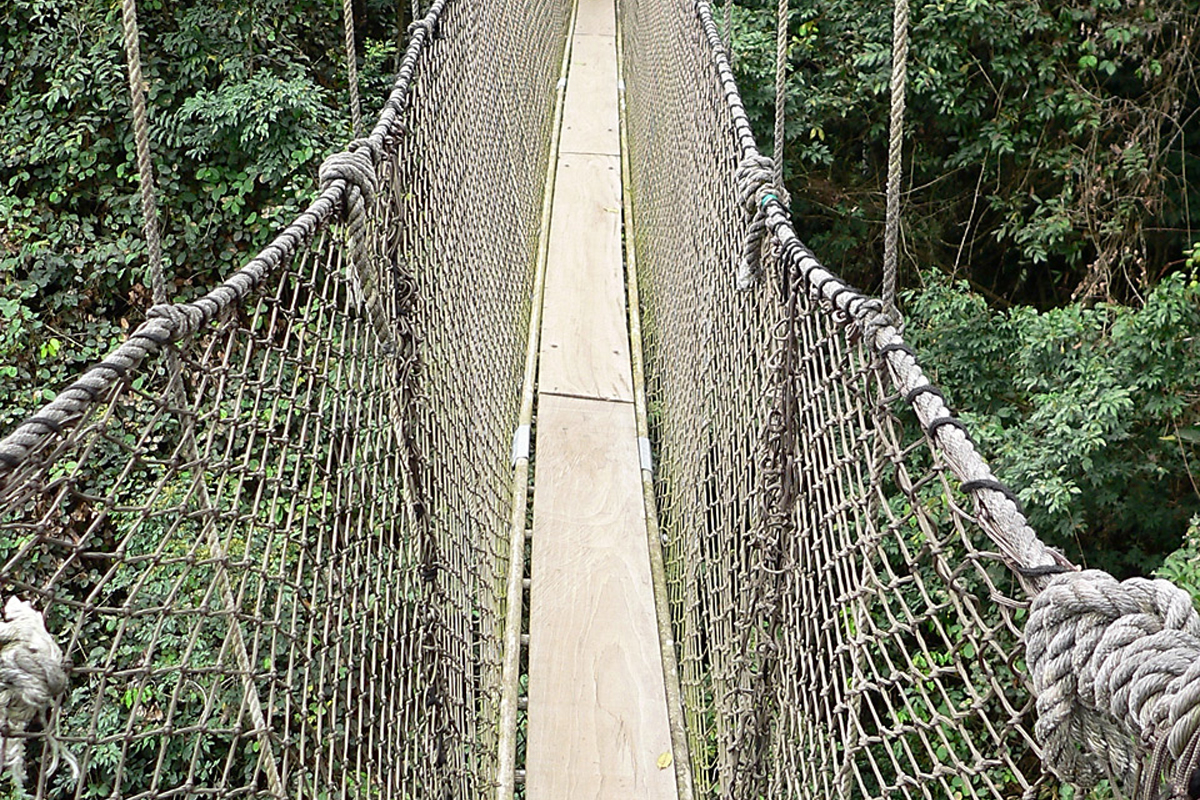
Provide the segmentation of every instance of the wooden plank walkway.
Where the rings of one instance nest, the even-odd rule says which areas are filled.
[[[540,345],[530,610],[529,695],[526,789],[529,800],[675,800],[677,796],[661,656],[652,586],[634,412],[620,231],[621,201],[614,0],[581,0],[572,44],[551,225]]]

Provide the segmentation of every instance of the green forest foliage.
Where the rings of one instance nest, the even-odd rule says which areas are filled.
[[[148,281],[119,3],[97,0],[11,0],[0,7],[0,310],[0,427],[10,428],[77,373],[116,345],[149,307]],[[164,241],[165,264],[173,297],[187,298],[212,285],[265,243],[311,199],[320,160],[350,138],[341,5],[324,0],[204,0],[188,3],[145,0],[139,4],[142,61]],[[397,5],[381,3],[362,8],[360,47],[367,111],[381,102],[395,52]]]
[[[1200,98],[1196,69],[1200,45],[1200,4],[1193,0],[1068,0],[912,0],[901,253],[901,286],[915,287],[904,296],[909,338],[968,424],[998,474],[1020,492],[1036,530],[1072,556],[1124,575],[1152,570],[1176,547],[1200,507],[1200,290],[1195,279],[1200,262]],[[891,60],[892,4],[849,3],[842,0],[792,0],[789,33],[785,164],[797,229],[824,261],[857,284],[878,288],[882,261]],[[772,147],[776,2],[739,0],[734,9],[733,63],[766,152]],[[1176,578],[1198,561],[1177,553],[1168,564]]]
[[[1200,133],[1196,67],[1200,3],[1189,0],[1031,2],[1027,0],[913,0],[908,69],[904,246],[908,285],[916,285],[923,274],[940,270],[964,278],[995,302],[1026,302],[1045,308],[1084,298],[1136,300],[1165,273],[1180,265],[1200,222],[1200,185],[1187,177],[1200,175]],[[847,277],[871,284],[881,252],[891,54],[891,4],[848,3],[843,0],[798,0],[791,5],[786,151],[788,176],[796,192],[793,207],[815,251]],[[735,63],[751,112],[769,121],[774,100],[773,75],[775,2],[743,0],[735,14]],[[763,141],[770,145],[770,127],[762,125]]]
[[[1200,223],[1200,96],[1196,76],[1200,0],[1071,0],[915,0],[912,6],[901,262],[910,335],[1000,473],[1020,491],[1039,530],[1074,554],[1123,572],[1152,570],[1177,544],[1200,503],[1193,477],[1200,412],[1196,272]],[[118,342],[150,305],[118,4],[99,0],[11,0],[0,7],[0,424],[8,429]],[[307,201],[322,157],[350,137],[339,3],[324,0],[200,0],[189,4],[142,0],[142,51],[171,290],[178,298],[190,297],[234,268]],[[798,229],[823,260],[858,285],[875,288],[882,254],[891,5],[831,0],[793,0],[790,32],[786,167]],[[739,0],[734,7],[734,66],[765,149],[770,150],[774,57],[774,1]],[[411,3],[360,2],[357,14],[366,116],[382,96]]]

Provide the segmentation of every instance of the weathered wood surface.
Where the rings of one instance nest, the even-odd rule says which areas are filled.
[[[613,0],[580,0],[567,86],[549,244],[539,359],[530,603],[529,691],[526,787],[529,800],[675,800],[677,794],[650,566],[633,401],[621,236],[620,142]]]
[[[621,217],[620,162],[617,156],[562,154],[558,166],[549,249],[540,351],[539,385],[542,392],[629,401],[633,400],[620,233]]]
[[[669,760],[659,761],[671,748],[647,543],[633,404],[541,395],[539,401],[531,589],[529,715],[526,786],[530,800],[675,800],[675,771]]]

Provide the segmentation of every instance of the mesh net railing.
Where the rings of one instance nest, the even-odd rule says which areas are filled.
[[[0,443],[0,756],[5,775],[36,797],[479,797],[496,793],[502,665],[508,549],[526,490],[512,470],[510,443],[518,426],[556,80],[569,17],[565,2],[434,2],[415,27],[400,75],[372,134],[326,162],[319,199],[268,249],[196,303],[155,307],[119,349]],[[1136,762],[1152,750],[1181,793],[1200,744],[1200,614],[1169,585],[1123,584],[1093,573],[1074,573],[1029,530],[1011,492],[992,477],[880,305],[828,274],[797,239],[752,139],[707,1],[621,0],[619,8],[635,222],[625,234],[636,250],[659,510],[693,781],[699,798],[1045,798],[1061,796],[1041,757],[1089,783],[1102,774],[1139,782]],[[1130,641],[1163,638],[1176,663],[1122,694],[1100,722],[1079,705],[1071,667],[1095,664],[1069,652],[1064,613],[1043,614],[1049,594],[1095,622],[1111,612],[1138,616]],[[1047,710],[1034,725],[1033,682],[1068,677]],[[739,292],[734,277],[750,278],[762,253],[759,285]],[[1078,628],[1093,646],[1108,634]],[[1104,613],[1076,600],[1091,591]]]
[[[414,28],[404,68],[371,140],[357,143],[349,166],[376,163],[375,181],[334,169],[309,213],[268,251],[207,297],[187,306],[156,308],[123,348],[0,445],[0,588],[45,612],[45,626],[71,662],[65,694],[53,715],[20,705],[17,669],[36,669],[37,654],[4,643],[0,665],[9,694],[0,699],[1,797],[18,777],[34,797],[325,797],[452,798],[482,796],[494,784],[508,530],[513,498],[510,446],[520,401],[552,111],[569,10],[562,2],[440,2]],[[368,203],[365,219],[341,221],[356,192]]]
[[[707,2],[624,0],[621,14],[637,252],[656,481],[696,795],[735,798],[986,798],[1051,797],[1055,786],[1040,762],[1019,634],[1027,596],[979,523],[989,515],[951,474],[937,437],[963,437],[952,422],[919,421],[911,406],[941,402],[929,388],[910,391],[889,366],[889,359],[908,358],[901,344],[887,345],[847,309],[861,310],[864,298],[818,268],[778,210],[771,215],[764,279],[749,292],[734,287],[747,229],[735,179],[753,142],[731,112],[732,83],[721,81],[714,58],[717,32]]]

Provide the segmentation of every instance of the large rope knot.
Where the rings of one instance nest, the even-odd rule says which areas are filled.
[[[20,734],[33,719],[48,712],[67,687],[67,665],[58,644],[46,629],[43,615],[27,602],[11,595],[4,606],[0,626],[0,772],[7,770],[19,789],[24,784],[24,738],[10,734]],[[61,759],[66,759],[75,780],[79,777],[78,761],[51,734],[47,733],[54,759],[48,771],[52,774]]]
[[[751,154],[742,159],[735,173],[735,179],[739,202],[749,220],[749,224],[737,273],[737,285],[739,289],[746,290],[757,284],[761,276],[764,244],[769,240],[765,206],[767,201],[773,198],[786,206],[789,201],[785,190],[775,182],[775,163],[769,158],[760,154]]]
[[[360,309],[368,302],[374,284],[370,264],[366,222],[369,210],[375,199],[378,189],[377,165],[382,157],[371,139],[360,139],[352,142],[346,150],[329,156],[320,166],[319,177],[322,191],[329,189],[336,180],[344,181],[346,185],[344,211],[350,258],[347,265],[347,276],[355,306]]]
[[[1056,576],[1034,600],[1025,634],[1028,666],[1033,682],[1038,718],[1034,729],[1046,762],[1058,776],[1087,789],[1106,776],[1145,798],[1159,798],[1162,779],[1167,779],[1171,798],[1195,800],[1197,757],[1200,752],[1200,618],[1189,594],[1165,580],[1132,579],[1120,582],[1103,571],[1090,570]]]
[[[195,304],[171,303],[161,303],[152,306],[147,312],[146,316],[148,321],[159,321],[167,330],[171,341],[178,341],[192,336],[207,321],[202,309]]]

